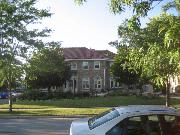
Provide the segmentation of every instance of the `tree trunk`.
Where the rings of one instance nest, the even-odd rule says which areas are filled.
[[[166,106],[169,107],[170,105],[170,84],[168,78],[169,80],[169,76],[166,81]]]
[[[10,89],[9,92],[9,112],[12,112],[12,94]]]
[[[11,85],[12,84],[8,83],[8,92],[9,106],[9,112],[12,112],[12,105],[13,103],[12,98]]]
[[[51,86],[48,86],[48,96],[50,100],[52,97]]]

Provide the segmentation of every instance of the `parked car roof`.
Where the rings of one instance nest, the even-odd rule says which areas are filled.
[[[179,121],[180,115],[180,111],[176,109],[169,107],[162,106],[158,105],[130,105],[128,106],[122,106],[113,108],[107,111],[95,116],[91,118],[81,119],[73,121],[71,125],[70,131],[70,135],[88,135],[86,134],[93,135],[116,135],[122,133],[118,124],[122,122],[130,119],[143,117],[145,118],[146,117],[156,118],[157,117],[156,125],[157,125],[159,121],[158,116],[162,116],[164,118],[167,116],[173,116],[169,118],[178,118]],[[138,123],[142,126],[140,127],[144,128],[143,125],[141,125],[143,123],[139,123],[142,120],[138,121],[136,120],[138,119],[134,119],[134,122],[137,121],[136,124],[138,124]],[[171,126],[170,126],[168,130],[171,130]],[[148,120],[150,123],[149,119]],[[122,125],[125,126],[127,125]],[[131,131],[131,126],[130,129]],[[179,129],[178,132],[179,134]],[[113,134],[108,134],[111,133]]]
[[[119,112],[120,116],[122,114],[128,115],[126,114],[131,115],[133,115],[138,114],[136,115],[145,114],[161,114],[161,113],[165,114],[180,115],[180,111],[177,110],[171,107],[168,107],[160,105],[131,105],[127,106],[123,106],[114,108]]]

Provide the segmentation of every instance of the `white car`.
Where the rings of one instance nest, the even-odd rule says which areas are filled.
[[[147,105],[135,105],[133,106],[117,107],[110,110],[101,114],[91,118],[87,118],[73,121],[70,128],[70,135],[180,135],[180,111],[173,108],[163,107],[165,106]]]

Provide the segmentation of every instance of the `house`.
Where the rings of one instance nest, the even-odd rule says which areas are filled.
[[[73,93],[90,92],[98,92],[105,91],[119,87],[119,83],[114,80],[111,78],[110,73],[110,67],[113,63],[114,62],[113,57],[114,59],[115,54],[107,50],[101,50],[89,49],[85,47],[74,47],[72,48],[63,48],[63,52],[65,60],[66,61],[70,64],[71,72],[71,76],[70,80],[65,83],[63,87],[63,91],[65,92],[70,91]]]

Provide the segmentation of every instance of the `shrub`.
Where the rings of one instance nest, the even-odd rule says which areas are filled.
[[[88,92],[80,92],[82,93],[77,93],[73,96],[81,98],[86,97],[90,97],[90,93]]]
[[[40,100],[55,99],[71,99],[76,97],[81,98],[86,97],[90,97],[90,93],[86,92],[78,93],[73,94],[73,93],[69,91],[67,92],[51,92],[50,94],[46,92],[41,92],[43,91],[32,89],[34,90],[28,90],[23,93],[23,94],[18,97],[18,99],[23,100]]]
[[[114,91],[107,94],[107,96],[128,96],[128,94],[129,96],[128,91],[124,91],[120,90],[122,91],[118,90],[116,91]]]
[[[41,92],[43,91],[32,89],[34,90],[28,90],[26,91],[18,97],[18,99],[25,100],[44,100],[49,99],[49,97],[47,93],[45,92]]]
[[[69,92],[64,92],[63,94],[63,98],[67,99],[71,99],[75,97],[74,96],[72,92],[68,91]]]

